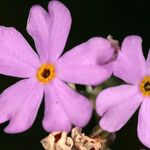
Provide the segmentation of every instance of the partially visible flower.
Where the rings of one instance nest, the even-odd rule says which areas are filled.
[[[43,122],[43,126],[46,131],[67,131],[71,130],[72,126],[83,127],[89,122],[92,112],[92,105],[85,97],[79,94],[67,86],[66,82],[93,85],[99,84],[109,77],[112,73],[112,64],[106,62],[112,57],[114,50],[109,41],[105,39],[96,37],[97,38],[92,38],[88,41],[77,46],[63,55],[61,57],[69,33],[71,22],[71,18],[69,10],[64,5],[58,1],[51,1],[48,6],[48,12],[44,10],[40,5],[36,5],[31,8],[27,25],[27,30],[34,40],[38,55],[31,48],[19,32],[13,28],[0,27],[0,73],[7,75],[18,77],[25,78],[7,89],[0,95],[0,123],[10,120],[9,125],[5,128],[5,132],[10,133],[16,133],[25,131],[32,125],[35,119],[43,97],[45,97],[45,110]]]
[[[126,123],[138,108],[140,106],[139,114],[138,119],[138,136],[141,142],[145,145],[150,148],[150,50],[146,61],[143,55],[142,50],[142,39],[138,36],[129,36],[124,39],[121,49],[117,58],[114,64],[114,75],[120,78],[126,82],[126,84],[106,89],[99,94],[96,101],[96,108],[98,113],[102,118],[99,123],[102,128],[110,132],[114,132],[117,131],[125,125]]]

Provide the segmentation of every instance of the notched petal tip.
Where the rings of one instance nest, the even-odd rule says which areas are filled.
[[[56,61],[56,60],[61,54],[65,46],[68,35],[70,30],[71,22],[71,16],[69,11],[61,2],[54,0],[48,4],[48,11],[45,10],[45,9],[38,5],[36,5],[31,8],[28,20],[27,26],[27,30],[30,35],[34,40],[36,48],[40,57],[41,62],[49,61],[52,62]]]
[[[35,17],[38,17],[39,19],[40,15],[46,16],[45,15],[49,14],[44,10],[44,8],[37,4],[35,5],[33,5],[30,10],[29,13],[28,19],[27,22],[27,27],[26,28],[29,33],[30,31],[31,26],[30,21],[32,23],[33,22]]]
[[[62,28],[65,24],[70,31],[71,22],[72,22],[71,14],[68,8],[62,3],[56,0],[52,0],[54,1],[49,2],[48,7],[48,11],[50,16],[54,16],[57,17],[58,21],[59,19],[58,24],[60,20],[62,23]],[[63,22],[62,19],[62,18],[65,18]]]
[[[49,13],[54,11],[54,9],[57,9],[59,11],[63,11],[60,13],[64,12],[65,13],[69,13],[67,14],[71,16],[69,9],[62,3],[60,1],[56,0],[53,0],[49,2],[48,7]]]
[[[21,122],[20,122],[19,126],[17,126],[17,122],[15,122],[16,120],[12,118],[9,123],[8,125],[4,130],[4,132],[8,134],[12,134],[21,133],[26,131],[33,125],[31,123],[25,124]],[[16,127],[15,125],[16,123]]]
[[[15,129],[11,126],[7,126],[4,130],[5,133],[10,134],[15,134],[24,132],[28,130],[28,128],[24,128],[24,127],[19,129]]]

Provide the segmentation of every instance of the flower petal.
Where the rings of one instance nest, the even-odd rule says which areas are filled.
[[[149,116],[150,112],[150,98],[145,98],[142,104],[139,112],[138,123],[138,136],[141,142],[146,146],[150,148],[150,123],[149,125],[150,121],[150,114]]]
[[[57,93],[60,98],[62,104],[69,118],[72,123],[73,124],[78,127],[84,127],[89,121],[91,117],[92,113],[92,106],[88,99],[80,94],[79,94],[72,89],[70,88],[64,83],[58,80],[55,84],[58,93]]]
[[[104,99],[107,101],[108,100],[110,101],[110,104],[111,105],[107,105],[103,108],[107,109],[104,113],[101,120],[100,121],[100,126],[105,130],[110,132],[114,132],[117,131],[125,125],[126,123],[134,113],[140,105],[143,99],[142,98],[141,94],[137,93],[135,93],[136,89],[135,87],[129,87],[129,90],[125,89],[125,91],[120,90],[120,92],[118,87],[118,92],[116,91],[118,93],[118,97],[116,97],[117,93],[105,92],[105,94],[107,93],[112,99],[114,102],[114,104],[111,103],[111,102],[113,102],[108,99],[107,98],[108,96]],[[125,94],[120,95],[121,91],[125,93]],[[127,88],[127,86],[125,87],[121,87],[120,89]],[[101,108],[100,104],[98,109],[102,109]],[[114,95],[112,96],[109,95],[109,94]],[[104,102],[103,98],[102,101]]]
[[[37,114],[38,109],[42,100],[43,93],[43,89],[41,85],[39,83],[32,79],[24,79],[26,80],[22,80],[15,84],[10,87],[3,92],[0,97],[0,123],[10,120],[10,121],[9,125],[5,128],[5,132],[10,133],[19,133],[24,131],[31,127],[31,126],[33,123]]]
[[[120,103],[125,99],[134,95],[138,92],[138,88],[136,86],[128,85],[119,85],[121,86],[111,87],[106,89],[99,93],[99,94],[96,100],[96,107],[97,113],[101,116],[103,116],[105,112],[106,112],[110,109],[111,109]]]
[[[92,38],[86,42],[79,45],[74,48],[66,53],[61,57],[59,59],[56,64],[57,74],[60,79],[66,81],[66,82],[70,82],[82,84],[91,84],[93,85],[98,84],[109,78],[112,73],[112,64],[110,63],[108,64],[104,62],[106,62],[112,57],[114,50],[108,40],[101,38]]]
[[[61,54],[65,46],[68,35],[70,30],[71,22],[71,18],[69,10],[61,3],[58,1],[51,1],[48,6],[49,13],[48,13],[41,7],[37,5],[36,5],[31,8],[28,21],[27,28],[28,33],[32,36],[35,42],[36,47],[39,54],[42,62],[48,61],[52,62],[56,60]]]
[[[47,50],[50,50],[49,37],[50,31],[49,27],[50,29],[50,24],[48,12],[45,11],[47,10],[44,10],[41,6],[37,5],[33,6],[30,10],[27,24],[27,30],[30,35],[31,35],[34,40],[36,48],[37,51],[39,55],[41,60],[46,60]]]
[[[61,103],[59,96],[57,94],[57,90],[53,85],[53,83],[49,84],[51,85],[45,87],[45,112],[44,116],[43,125],[44,129],[48,132],[57,131],[70,131],[71,129],[71,122],[70,122],[66,113]]]
[[[78,127],[84,127],[89,121],[91,117],[92,111],[92,106],[90,102],[83,96],[79,94],[72,89],[67,86],[66,84],[61,81],[60,81],[57,79],[56,78],[54,84],[53,82],[53,87],[55,91],[55,98],[57,95],[57,102],[59,102],[63,109],[69,119],[70,122],[74,125]]]
[[[2,74],[14,76],[19,77],[29,77],[34,75],[35,73],[36,68],[39,66],[39,60],[37,54],[35,53],[27,42],[19,32],[15,29],[14,28],[0,27],[0,73]]]
[[[150,50],[149,50],[146,62],[146,65],[147,69],[149,75],[150,73]]]
[[[134,84],[140,81],[143,76],[145,75],[146,71],[146,66],[144,57],[142,51],[142,39],[138,36],[129,36],[124,39],[121,50],[122,50],[119,54],[117,59],[114,64],[114,75],[122,79],[128,83]]]

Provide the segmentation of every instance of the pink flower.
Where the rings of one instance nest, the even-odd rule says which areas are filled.
[[[150,147],[150,51],[146,61],[145,60],[142,51],[142,39],[138,36],[128,36],[124,40],[120,51],[118,57],[114,63],[114,75],[120,78],[126,82],[126,84],[106,89],[99,94],[96,103],[96,107],[98,114],[103,117],[100,121],[100,126],[104,129],[110,132],[114,132],[117,131],[125,125],[126,123],[138,108],[140,106],[138,121],[138,136],[142,143],[149,147]]]
[[[73,125],[78,127],[82,127],[86,125],[90,119],[92,112],[92,108],[91,104],[87,99],[87,98],[79,94],[67,86],[66,82],[95,85],[107,79],[112,73],[112,63],[107,64],[106,62],[112,57],[114,51],[109,41],[102,38],[93,38],[86,42],[77,46],[68,52],[61,56],[69,33],[71,22],[71,18],[69,10],[64,5],[58,1],[51,1],[48,6],[48,12],[38,5],[32,7],[29,16],[27,26],[27,30],[34,40],[38,55],[34,52],[20,33],[13,28],[0,27],[0,73],[7,75],[18,77],[25,78],[7,89],[1,94],[0,101],[0,123],[10,120],[9,125],[5,128],[5,132],[10,133],[16,133],[25,131],[32,125],[36,117],[41,102],[44,94],[45,100],[45,110],[43,122],[43,126],[46,131],[64,130],[69,131]]]

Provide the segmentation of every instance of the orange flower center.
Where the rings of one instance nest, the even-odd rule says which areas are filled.
[[[150,96],[150,76],[145,76],[140,85],[140,89],[143,95],[146,96]]]
[[[45,64],[41,65],[37,72],[37,78],[40,82],[45,83],[47,83],[52,80],[55,76],[55,70],[54,65],[50,64]]]

